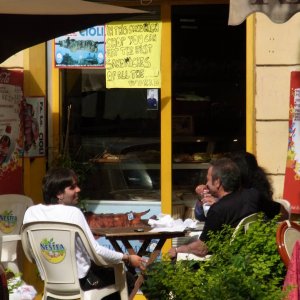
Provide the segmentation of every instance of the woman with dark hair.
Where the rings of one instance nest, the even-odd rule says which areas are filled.
[[[264,169],[258,165],[256,157],[251,153],[242,151],[244,152],[237,152],[230,154],[230,158],[236,163],[240,170],[241,176],[241,183],[242,187],[247,188],[254,188],[259,191],[260,196],[260,200],[259,205],[260,211],[264,212],[265,216],[269,219],[273,218],[280,213],[283,219],[288,219],[288,213],[280,203],[273,201],[273,191],[272,186],[270,182]]]
[[[289,218],[289,214],[281,204],[277,202],[273,201],[273,191],[272,186],[270,182],[264,169],[258,165],[256,157],[251,153],[243,151],[229,153],[228,157],[235,162],[238,167],[240,171],[241,179],[241,187],[248,189],[249,188],[254,188],[258,191],[260,196],[259,207],[260,211],[264,212],[266,218],[271,219],[275,217],[276,215],[281,214],[281,219],[284,220]],[[195,209],[195,217],[200,221],[205,221],[206,217],[203,208],[207,203],[208,207],[214,204],[218,200],[210,195],[205,193],[206,187],[205,185],[198,185],[195,190],[201,200],[196,202]]]

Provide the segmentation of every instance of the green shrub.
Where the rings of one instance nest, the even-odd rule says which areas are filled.
[[[283,299],[285,295],[282,291],[282,285],[286,271],[277,250],[276,239],[277,219],[265,222],[261,216],[258,221],[252,223],[246,234],[241,231],[237,234],[234,240],[230,242],[233,231],[231,227],[227,226],[220,232],[215,234],[211,234],[208,244],[210,250],[213,254],[210,260],[204,262],[188,261],[180,261],[174,264],[166,257],[161,261],[154,264],[146,272],[146,280],[141,289],[148,299],[153,300],[176,299],[180,300],[184,299],[191,300],[195,299],[216,300],[237,300],[241,299],[266,300],[275,300]]]

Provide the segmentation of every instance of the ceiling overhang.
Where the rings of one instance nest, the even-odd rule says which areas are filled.
[[[109,5],[95,2],[78,0],[0,0],[0,26],[1,30],[0,49],[0,63],[4,61],[15,53],[40,43],[45,42],[59,36],[85,29],[93,26],[100,25],[117,20],[124,20],[133,16],[146,13],[146,11],[119,6],[113,5]]]
[[[130,8],[114,5],[104,4],[99,2],[78,0],[0,0],[0,14],[27,15],[76,15],[99,14],[122,14],[143,13],[144,11],[136,9]]]
[[[263,13],[269,17],[274,23],[283,23],[287,21],[296,13],[300,11],[300,0],[230,0],[230,5],[229,18],[228,25],[238,25],[242,23],[247,17],[253,13],[259,12]]]

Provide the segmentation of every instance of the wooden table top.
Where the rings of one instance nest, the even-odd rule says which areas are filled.
[[[95,228],[91,229],[93,233],[94,234],[98,236],[104,236],[107,238],[111,238],[120,239],[124,238],[129,239],[135,239],[139,240],[140,239],[151,238],[151,239],[164,237],[165,238],[171,238],[185,236],[186,232],[155,232],[151,231],[152,227],[144,225],[146,226],[132,227],[123,227],[101,228]]]

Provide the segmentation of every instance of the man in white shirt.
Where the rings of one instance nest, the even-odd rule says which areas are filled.
[[[45,204],[40,204],[29,207],[25,213],[23,223],[27,223],[37,221],[57,221],[75,224],[81,227],[89,238],[98,254],[104,259],[109,262],[118,262],[123,261],[144,271],[144,259],[137,255],[129,255],[114,251],[100,245],[95,239],[83,214],[79,208],[75,207],[78,202],[78,196],[80,189],[77,183],[77,176],[73,170],[65,168],[56,168],[49,171],[43,179],[43,194]],[[108,285],[114,281],[113,269],[102,268],[92,263],[81,241],[79,239],[76,243],[76,251],[78,275],[83,289],[87,290]],[[134,279],[132,274],[127,271],[127,280],[129,292],[134,287]],[[112,297],[108,296],[103,299],[118,299],[119,295],[114,295]]]

